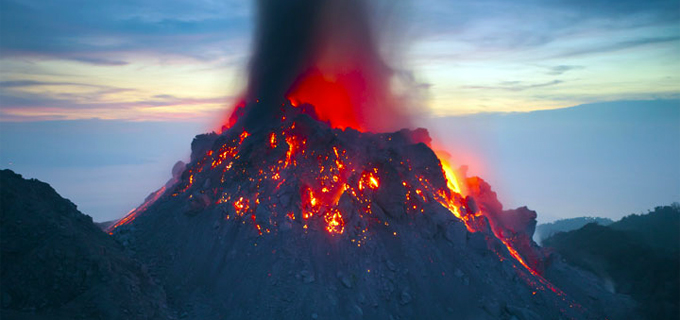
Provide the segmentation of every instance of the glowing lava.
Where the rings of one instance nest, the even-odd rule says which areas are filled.
[[[343,219],[342,215],[339,210],[333,209],[328,212],[325,217],[325,220],[327,224],[326,230],[332,234],[342,234],[344,231],[344,227],[345,223]]]
[[[445,176],[447,180],[447,187],[453,192],[454,192],[461,195],[462,191],[460,187],[460,184],[456,175],[450,165],[443,157],[439,157]]]
[[[357,101],[363,94],[366,87],[363,77],[357,72],[338,75],[333,75],[323,74],[320,70],[315,68],[303,74],[289,92],[287,97],[291,102],[293,106],[297,106],[301,104],[306,103],[316,106],[323,106],[323,108],[316,108],[316,112],[320,120],[328,122],[334,127],[339,128],[348,128],[363,129],[361,114],[357,106],[361,105],[360,101]]]
[[[143,204],[136,208],[132,210],[121,219],[111,226],[106,229],[106,233],[112,234],[115,229],[123,225],[128,224],[135,220],[137,216],[147,210],[150,205],[151,205],[163,195],[166,189],[164,185],[163,187],[153,193],[147,198]]]

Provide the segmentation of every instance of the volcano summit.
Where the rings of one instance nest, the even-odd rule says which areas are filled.
[[[334,128],[317,119],[312,105],[293,106],[285,103],[279,106],[276,121],[251,132],[238,125],[219,133],[199,135],[193,140],[190,164],[176,166],[175,178],[109,230],[137,259],[147,264],[151,274],[163,283],[170,304],[191,319],[307,319],[514,319],[594,319],[623,317],[613,307],[620,298],[605,291],[559,261],[550,258],[531,241],[536,213],[524,208],[504,212],[487,184],[478,178],[456,179],[428,146],[430,138],[424,129],[379,134]],[[541,276],[546,273],[573,289],[567,294]]]

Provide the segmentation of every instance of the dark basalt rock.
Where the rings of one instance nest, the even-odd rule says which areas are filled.
[[[2,304],[0,319],[172,319],[174,314],[168,310],[164,289],[156,284],[144,267],[125,254],[122,246],[95,225],[90,217],[79,212],[74,204],[58,195],[48,184],[33,179],[27,180],[9,170],[1,170],[0,175],[0,246],[2,257],[0,265]]]
[[[521,255],[543,261],[542,251],[530,241],[535,223],[535,213],[525,208],[505,212],[488,184],[477,177],[467,180],[473,187],[468,198],[459,198],[461,214],[485,213],[475,218],[477,232],[473,233],[441,203],[441,190],[448,190],[439,159],[426,144],[430,140],[425,130],[379,134],[333,129],[289,105],[282,109],[281,120],[245,135],[242,127],[237,126],[218,135],[199,136],[194,141],[192,159],[178,180],[127,225],[115,229],[113,235],[130,243],[135,258],[145,262],[164,285],[171,305],[188,319],[242,319],[309,318],[311,314],[324,319],[368,318],[373,319],[507,319],[524,317],[594,319],[605,317],[605,302],[619,301],[621,309],[630,308],[630,302],[591,286],[589,292],[602,300],[573,301],[570,292],[560,293],[538,274],[525,268],[512,256],[501,240],[516,243]],[[574,276],[569,280],[579,285],[583,280]]]

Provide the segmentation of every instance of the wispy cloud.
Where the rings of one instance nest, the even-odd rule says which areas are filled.
[[[129,64],[130,63],[125,61],[119,60],[114,60],[102,58],[90,57],[72,57],[71,59],[75,61],[81,62],[94,65],[103,66],[120,66]]]
[[[548,67],[548,72],[547,70],[546,74],[551,75],[561,75],[569,71],[583,69],[585,68],[583,66],[567,65],[557,65],[559,66]]]
[[[144,93],[133,89],[119,88],[110,86],[69,82],[51,82],[23,80],[19,81],[0,81],[0,120],[7,121],[34,121],[54,119],[73,119],[102,118],[136,120],[154,120],[172,118],[179,116],[186,119],[208,119],[216,112],[227,109],[234,97],[228,96],[221,96],[201,98],[189,97],[182,97],[166,94],[154,95],[148,98],[143,97]],[[82,88],[92,89],[85,92],[81,90],[70,91],[64,90],[26,90],[38,87],[49,87],[51,86]],[[131,100],[118,97],[119,93],[134,93],[141,98]]]
[[[516,91],[521,91],[538,88],[552,86],[560,84],[565,81],[559,80],[554,80],[548,82],[532,84],[524,84],[520,81],[512,81],[502,82],[495,86],[462,86],[463,89],[495,90]]]
[[[91,84],[72,82],[54,82],[46,81],[24,80],[9,80],[7,81],[0,81],[0,88],[18,88],[25,87],[48,86],[73,86],[88,87],[108,89],[113,89],[113,87],[101,85]],[[130,90],[132,89],[114,88],[120,90]]]
[[[675,42],[680,40],[680,36],[667,36],[663,37],[644,37],[631,40],[623,41],[607,44],[597,45],[590,47],[583,47],[559,54],[554,58],[561,58],[579,56],[591,54],[611,52],[623,50],[645,46],[664,43]]]
[[[116,55],[122,52],[153,52],[157,55],[179,55],[199,59],[216,59],[229,49],[220,46],[226,38],[247,36],[250,5],[234,0],[217,1],[203,0],[190,1],[180,0],[161,1],[157,0],[144,1],[124,0],[112,2],[97,2],[77,0],[58,1],[40,0],[29,2],[13,0],[0,0],[0,52],[4,57],[21,56],[63,59],[101,66],[119,66],[129,63]]]
[[[647,36],[630,36],[633,40],[621,41],[620,47],[639,45],[662,39],[652,36],[661,28],[672,28],[677,36],[677,24],[680,19],[680,0],[652,0],[648,1],[624,0],[613,3],[607,0],[567,0],[549,1],[521,0],[509,2],[498,0],[465,0],[449,3],[439,0],[421,0],[414,11],[420,27],[417,42],[434,38],[440,40],[444,39],[466,45],[468,54],[458,55],[467,58],[476,56],[483,58],[495,54],[509,54],[518,52],[535,59],[536,49],[571,39],[579,39],[593,32],[599,33],[603,43],[611,42],[612,33],[618,33],[646,28],[650,29]],[[598,47],[596,42],[571,43],[571,50],[576,54],[588,53],[590,48]],[[603,47],[601,52],[617,50],[616,47]]]

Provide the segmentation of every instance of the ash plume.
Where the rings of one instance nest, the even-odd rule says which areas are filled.
[[[246,95],[249,102],[259,99],[265,102],[283,98],[285,91],[289,88],[301,69],[305,69],[311,57],[314,30],[311,26],[315,25],[320,8],[325,1],[311,0],[280,1],[274,0],[258,0],[257,5],[257,25],[255,46],[249,69],[250,76]]]
[[[286,99],[312,104],[321,119],[341,128],[350,127],[361,130],[384,130],[401,128],[410,124],[390,89],[390,78],[395,74],[380,55],[373,14],[365,0],[295,0],[291,1],[259,0],[257,4],[257,24],[254,50],[249,67],[249,82],[244,96],[247,105],[245,125],[251,127],[275,118],[278,108]]]

